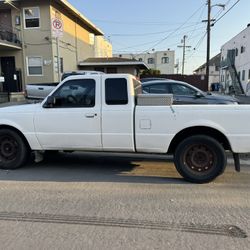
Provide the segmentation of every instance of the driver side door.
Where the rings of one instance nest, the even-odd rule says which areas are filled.
[[[45,150],[52,149],[62,149],[75,150],[79,149],[90,150],[102,150],[101,137],[101,119],[100,96],[100,78],[93,77],[93,79],[80,79],[68,80],[51,95],[55,98],[56,103],[49,107],[44,106],[35,114],[34,123],[37,137],[41,145]]]

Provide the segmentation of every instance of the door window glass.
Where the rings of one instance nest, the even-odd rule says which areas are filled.
[[[149,86],[149,93],[165,94],[170,93],[169,88],[170,87],[166,84],[156,84]]]
[[[55,107],[60,108],[70,108],[72,107],[77,108],[86,107],[84,108],[90,107],[94,107],[95,105],[95,80],[91,79],[82,79],[78,80],[70,80],[64,83],[53,95],[56,99],[56,102]]]
[[[193,89],[181,84],[172,84],[172,91],[174,95],[195,95],[196,93],[197,92]]]

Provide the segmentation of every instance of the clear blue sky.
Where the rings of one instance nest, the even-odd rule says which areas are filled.
[[[112,42],[113,48],[113,53],[138,53],[146,51],[171,49],[176,51],[176,60],[182,61],[182,50],[176,46],[181,44],[181,40],[184,35],[188,35],[187,44],[193,47],[187,51],[186,58],[186,73],[193,73],[191,72],[206,61],[206,37],[204,37],[206,30],[206,24],[200,21],[207,19],[207,8],[206,4],[207,0],[158,0],[154,1],[150,0],[106,0],[102,1],[98,0],[68,0],[73,5],[105,33],[105,36]],[[238,4],[222,18],[212,27],[211,40],[211,57],[219,53],[222,45],[245,28],[250,21],[250,0],[240,0]],[[212,9],[212,17],[218,18],[226,12],[238,0],[212,0],[212,5],[219,4],[227,4],[224,12],[221,7],[214,6]]]

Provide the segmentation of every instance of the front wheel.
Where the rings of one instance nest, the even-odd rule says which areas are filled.
[[[206,183],[211,181],[221,174],[222,174],[226,166],[227,162],[225,151],[221,144],[217,141],[209,136],[198,135],[187,138],[183,141],[177,146],[174,156],[174,160],[177,171],[188,181],[195,183]]]
[[[24,164],[27,159],[28,153],[28,149],[26,145],[20,135],[14,131],[9,129],[1,129],[0,132],[0,169],[15,169],[20,167]]]

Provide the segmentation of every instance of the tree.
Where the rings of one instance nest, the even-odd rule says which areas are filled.
[[[161,74],[160,70],[151,69],[147,69],[147,70],[142,71],[142,75],[149,76],[157,76]]]

